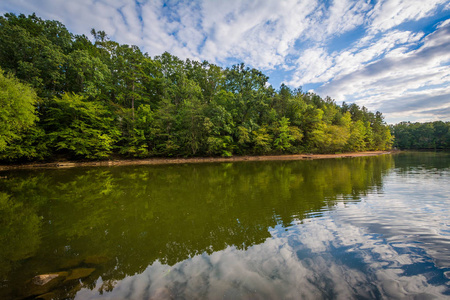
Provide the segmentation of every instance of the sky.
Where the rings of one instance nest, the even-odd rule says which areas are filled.
[[[450,0],[260,0],[195,0],[191,1],[129,0],[0,0],[0,15],[9,12],[28,15],[34,12],[41,18],[61,21],[73,34],[84,34],[89,36],[92,28],[105,31],[111,39],[123,44],[137,45],[151,56],[159,55],[166,51],[183,59],[205,60],[225,68],[243,62],[247,66],[259,69],[269,77],[269,83],[277,90],[282,82],[291,87],[313,92],[323,97],[329,96],[340,105],[343,101],[367,107],[371,111],[381,111],[387,123],[397,123],[402,121],[423,122],[441,120],[450,122]]]

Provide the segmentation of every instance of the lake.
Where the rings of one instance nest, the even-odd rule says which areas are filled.
[[[302,161],[276,161],[248,162],[26,170],[0,172],[0,189],[0,299],[34,298],[42,294],[41,299],[418,299],[450,298],[450,153],[408,152],[393,155]],[[55,274],[48,284],[38,285],[36,278],[45,274]]]

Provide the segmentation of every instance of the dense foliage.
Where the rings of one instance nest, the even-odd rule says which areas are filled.
[[[268,77],[259,71],[240,64],[224,69],[208,62],[184,61],[168,53],[152,58],[135,46],[121,45],[109,39],[103,31],[92,30],[94,43],[83,35],[72,35],[61,22],[44,20],[33,14],[29,16],[6,14],[0,18],[0,66],[6,74],[8,89],[32,87],[40,101],[33,101],[33,92],[28,92],[27,99],[5,96],[12,101],[19,101],[10,107],[1,100],[2,116],[0,130],[8,132],[0,142],[0,159],[10,161],[40,159],[57,155],[73,158],[99,159],[118,154],[133,157],[168,156],[221,156],[284,153],[316,152],[329,153],[345,151],[381,150],[391,148],[392,138],[380,112],[373,113],[354,104],[338,106],[330,97],[323,99],[315,94],[293,90],[283,84],[277,91],[267,83]],[[35,112],[25,123],[21,121],[31,108]],[[16,113],[3,116],[4,109],[14,109]],[[16,118],[14,125],[6,126],[7,119]]]
[[[450,149],[450,122],[434,121],[436,122],[416,123],[404,122],[391,126],[391,130],[395,138],[394,146],[403,149]]]

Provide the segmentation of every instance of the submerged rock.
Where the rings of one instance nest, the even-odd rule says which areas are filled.
[[[70,275],[66,277],[65,282],[72,280],[76,280],[87,277],[95,271],[95,269],[93,268],[79,268],[71,271]]]
[[[59,276],[58,274],[45,274],[41,275],[38,275],[36,276],[31,280],[32,284],[40,286],[46,285],[48,283]]]
[[[68,272],[60,272],[56,273],[46,274],[37,275],[27,282],[24,291],[24,297],[28,297],[46,294],[56,288],[59,284],[63,282],[66,277],[68,276]]]

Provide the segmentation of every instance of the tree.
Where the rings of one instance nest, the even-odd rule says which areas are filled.
[[[233,97],[231,93],[221,90],[212,98],[209,104],[205,107],[204,112],[206,116],[204,126],[207,133],[206,144],[207,149],[206,151],[208,155],[212,155],[231,156],[234,150],[233,135],[234,131],[236,130],[232,114],[225,107],[229,97]],[[245,144],[245,143],[250,141],[247,130],[247,134],[242,143],[242,150]],[[245,127],[240,126],[245,130]]]
[[[254,144],[254,153],[259,153],[263,154],[271,151],[272,137],[268,132],[267,128],[264,126],[252,132],[252,141]]]
[[[110,115],[109,111],[100,103],[87,101],[81,96],[76,94],[65,94],[60,98],[56,97],[49,101],[47,111],[47,115],[45,121],[45,128],[48,134],[51,145],[58,151],[65,153],[76,158],[103,159],[108,157],[112,151],[114,143],[118,140],[119,134],[118,130],[113,125],[113,119]]]
[[[16,78],[10,74],[4,75],[3,70],[0,68],[0,152],[4,152],[8,145],[19,139],[24,131],[33,126],[38,119],[36,113],[36,104],[38,99],[34,90],[27,85],[22,83]]]
[[[119,153],[124,154],[136,157],[147,157],[154,154],[154,144],[156,136],[156,131],[154,121],[154,113],[151,109],[150,105],[144,104],[137,108],[136,113],[136,118],[134,126],[133,133],[120,148]]]
[[[142,84],[144,80],[141,78],[145,75],[142,70],[145,57],[137,46],[122,45],[116,48],[116,52],[113,58],[114,68],[112,71],[115,83],[114,87],[115,91],[115,97],[118,103],[131,108],[132,119],[134,122],[135,116],[135,112],[136,102],[142,99]]]
[[[0,17],[0,66],[6,70],[14,73],[18,78],[27,82],[34,88],[40,97],[50,98],[61,93],[64,89],[66,55],[71,49],[71,40],[72,36],[67,30],[64,25],[57,21],[45,21],[38,17],[34,14],[27,17],[23,15],[5,14],[4,17]]]
[[[366,149],[366,144],[365,140],[366,136],[366,128],[364,125],[363,121],[359,120],[355,122],[353,122],[350,126],[350,136],[349,138],[345,149],[348,151],[365,151]]]
[[[67,73],[66,77],[67,89],[72,92],[81,94],[94,99],[107,92],[105,87],[106,87],[111,76],[111,73],[106,64],[105,64],[97,57],[93,56],[86,50],[75,50],[68,55],[67,64]]]
[[[392,133],[395,137],[394,146],[403,149],[448,149],[450,146],[450,122],[435,121],[435,122],[418,123],[402,122],[398,124],[391,126]]]
[[[284,117],[278,122],[278,126],[275,130],[274,149],[280,151],[288,151],[295,152],[295,149],[293,149],[293,143],[300,142],[303,136],[298,127],[290,126],[290,122],[288,118]]]

